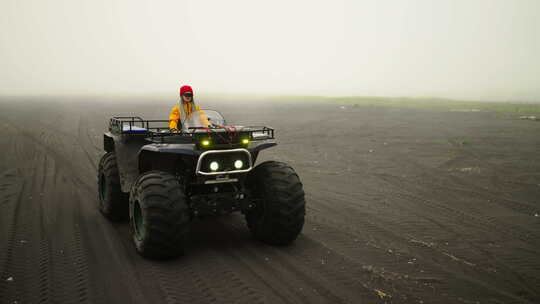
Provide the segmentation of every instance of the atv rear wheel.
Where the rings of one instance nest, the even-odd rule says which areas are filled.
[[[161,171],[150,171],[140,176],[133,186],[129,203],[130,224],[134,242],[138,252],[145,257],[162,259],[174,257],[183,253],[184,243],[188,232],[191,219],[187,198],[181,186],[175,176]]]
[[[249,173],[248,180],[248,184],[258,203],[254,210],[249,211],[246,215],[247,224],[253,235],[258,239],[269,244],[276,245],[286,245],[294,241],[302,230],[304,224],[305,208],[305,203],[303,186],[293,168],[284,163],[272,161],[268,161],[260,164]]]
[[[98,171],[98,191],[99,209],[101,213],[111,220],[116,221],[127,219],[128,215],[128,197],[127,193],[123,193],[121,190],[118,168],[114,152],[108,152],[100,160]]]

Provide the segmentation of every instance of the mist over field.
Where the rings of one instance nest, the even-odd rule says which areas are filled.
[[[458,99],[533,102],[540,100],[540,1],[531,0],[421,1],[256,1],[239,0],[223,1],[58,1],[3,0],[0,4],[0,95],[84,95],[159,94],[174,97],[179,84],[189,83],[201,94],[262,94],[281,95],[437,97]]]
[[[0,303],[191,303],[285,304],[346,303],[540,303],[540,9],[540,0],[349,0],[321,1],[189,0],[0,0],[0,269]],[[188,84],[194,88],[192,97],[184,87],[181,104],[179,87]]]

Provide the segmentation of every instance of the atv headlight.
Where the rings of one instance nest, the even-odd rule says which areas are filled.
[[[245,145],[249,144],[249,139],[247,138],[245,138],[241,140],[242,144],[246,144]]]
[[[242,160],[236,160],[234,163],[234,167],[237,169],[241,169],[243,167],[243,163]]]
[[[210,169],[213,171],[217,171],[219,169],[219,165],[218,162],[214,161],[213,160],[210,164]]]
[[[210,141],[207,139],[203,140],[202,139],[201,144],[202,146],[206,147],[210,145]]]

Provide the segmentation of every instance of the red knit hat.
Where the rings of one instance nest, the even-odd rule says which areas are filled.
[[[185,85],[180,88],[180,95],[181,97],[184,93],[188,92],[191,92],[193,95],[193,91],[192,89],[189,85]]]

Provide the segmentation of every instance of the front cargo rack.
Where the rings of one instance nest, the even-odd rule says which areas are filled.
[[[118,116],[110,119],[109,126],[109,131],[116,134],[145,136],[148,141],[155,143],[174,143],[199,142],[205,139],[211,141],[214,147],[221,145],[233,145],[240,144],[242,140],[255,141],[261,140],[274,139],[274,129],[266,126],[226,126],[198,127],[192,127],[187,130],[180,131],[174,130],[170,130],[168,126],[169,120],[145,120],[137,116]]]

